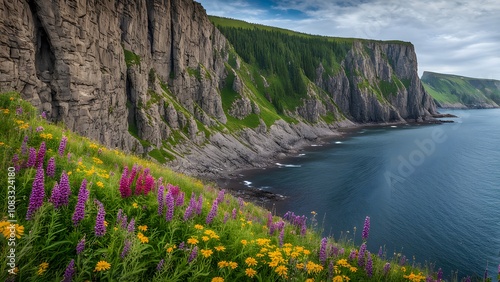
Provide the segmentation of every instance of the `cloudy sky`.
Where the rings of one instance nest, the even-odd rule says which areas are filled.
[[[419,75],[426,71],[432,71],[481,78],[500,79],[500,0],[413,0],[408,2],[399,0],[230,0],[196,0],[204,6],[208,14],[244,20],[250,22],[285,28],[307,33],[341,37],[354,37],[387,40],[395,39],[412,42],[415,46],[419,63]]]

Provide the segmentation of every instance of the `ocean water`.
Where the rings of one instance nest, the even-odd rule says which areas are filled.
[[[429,262],[443,269],[448,277],[452,271],[458,271],[458,278],[468,275],[483,276],[488,262],[490,277],[496,277],[500,256],[500,109],[486,110],[442,110],[459,116],[452,124],[411,126],[403,125],[361,129],[345,137],[330,141],[325,145],[306,148],[295,157],[280,162],[274,167],[244,175],[245,184],[284,195],[288,198],[275,204],[277,214],[282,215],[288,210],[311,217],[311,211],[317,212],[317,218],[325,234],[338,238],[343,234],[353,234],[353,228],[357,227],[357,244],[359,242],[365,216],[371,216],[371,228],[367,248],[375,254],[382,245],[388,257],[392,257],[394,253],[403,253],[409,261],[424,264]]]

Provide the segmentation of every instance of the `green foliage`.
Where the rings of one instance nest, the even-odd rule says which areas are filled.
[[[194,77],[198,80],[201,80],[201,76],[200,69],[198,68],[196,69],[190,68],[188,66],[187,71],[189,75]]]
[[[140,56],[131,51],[124,48],[123,49],[124,51],[125,61],[128,68],[135,65],[138,66],[140,65]]]

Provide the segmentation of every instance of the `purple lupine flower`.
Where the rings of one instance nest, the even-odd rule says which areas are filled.
[[[167,207],[166,215],[165,218],[167,222],[170,222],[173,218],[175,205],[174,202],[174,196],[173,198],[172,190],[169,190],[167,193],[165,200],[165,203]]]
[[[100,237],[105,235],[106,231],[105,220],[105,215],[106,213],[103,204],[97,200],[95,200],[99,208],[96,219],[95,228],[94,226],[95,235],[96,237]]]
[[[21,155],[26,155],[28,149],[27,147],[28,137],[26,134],[25,136],[22,143],[21,148]]]
[[[22,115],[23,111],[23,109],[20,105],[16,110],[16,115]]]
[[[36,128],[36,132],[40,132],[44,130],[43,126],[39,126]]]
[[[488,277],[488,267],[486,267],[484,274],[484,281],[487,281]]]
[[[233,220],[236,219],[237,215],[237,210],[234,208],[233,207],[232,214],[232,218]]]
[[[123,249],[120,255],[121,259],[124,259],[128,253],[130,249],[131,245],[131,241],[125,239],[125,241]]]
[[[12,158],[12,163],[14,167],[16,172],[19,172],[20,171],[20,167],[19,158],[18,154],[14,154]]]
[[[366,216],[363,229],[362,232],[362,238],[365,242],[368,239],[370,226],[370,217]]]
[[[179,250],[183,250],[185,246],[185,242],[181,242],[178,247]]]
[[[138,170],[140,170],[140,167],[136,164],[134,164],[128,178],[128,185],[129,189],[131,189],[133,182],[137,174]],[[130,191],[130,196],[132,192],[133,191]]]
[[[121,197],[124,198],[129,197],[131,194],[130,184],[129,177],[128,168],[125,166],[120,180],[119,189]]]
[[[381,258],[382,258],[383,254],[383,250],[381,245],[378,252],[378,257]]]
[[[164,188],[166,188],[162,185],[160,185],[157,192],[158,211],[158,215],[163,215],[164,197]]]
[[[36,158],[36,162],[35,164],[37,167],[41,165],[43,165],[43,163],[46,151],[46,144],[44,140],[40,145],[40,146],[38,150]]]
[[[59,157],[60,155],[61,157],[65,154],[64,153],[67,143],[68,138],[65,136],[64,135],[61,139],[58,150]]]
[[[279,236],[279,247],[281,248],[283,246],[284,236],[284,229],[285,228],[281,229]]]
[[[342,247],[339,251],[339,255],[342,256],[345,254],[345,249],[343,248]]]
[[[209,225],[213,220],[217,214],[218,208],[218,204],[216,200],[215,199],[212,205],[211,209],[208,214],[206,220],[206,224]]]
[[[366,263],[365,270],[369,278],[371,278],[373,274],[373,264],[371,254],[368,250],[367,253],[367,259]]]
[[[356,250],[352,249],[351,250],[351,251],[348,257],[349,260],[352,261],[356,258]]]
[[[301,225],[301,235],[304,236],[306,235],[307,229],[305,222]]]
[[[266,224],[268,229],[270,228],[273,222],[273,217],[271,212],[270,211],[267,215],[267,222]]]
[[[120,223],[120,227],[125,230],[128,230],[128,221],[127,216],[125,213],[122,217],[122,219]]]
[[[175,200],[175,206],[183,206],[184,204],[185,193],[184,192],[180,192],[178,195],[178,196]]]
[[[158,270],[156,271],[160,271],[163,267],[165,261],[164,260],[163,258],[162,261],[161,259],[157,265],[156,269]]]
[[[85,247],[85,235],[78,243],[76,247],[76,249],[77,255],[78,255],[84,251]]]
[[[186,209],[183,217],[184,221],[186,221],[192,216],[194,211],[196,208],[197,203],[196,202],[196,197],[194,193],[192,193],[190,201],[187,208]]]
[[[406,257],[407,256],[403,255],[400,260],[399,265],[402,266],[406,264]]]
[[[238,200],[237,198],[240,210],[243,210],[244,206],[244,202],[242,198],[240,197],[238,197]]]
[[[223,223],[226,224],[228,219],[229,219],[229,215],[226,211],[224,214]]]
[[[36,161],[36,156],[37,152],[35,148],[31,147],[29,149],[28,161],[27,159],[26,167],[30,168],[35,167]]]
[[[188,259],[188,263],[190,263],[197,257],[198,253],[198,248],[196,245],[192,250]]]
[[[327,258],[327,245],[328,239],[324,237],[325,238],[322,238],[319,251],[319,261],[323,264],[326,262]]]
[[[360,267],[364,267],[365,265],[365,259],[366,245],[364,242],[360,247],[358,254],[358,266]]]
[[[117,223],[121,223],[122,222],[123,214],[123,210],[121,209],[119,209],[117,213],[117,217],[116,221]]]
[[[75,273],[75,263],[74,259],[72,259],[65,270],[63,277],[63,278],[62,282],[71,282]]]
[[[198,198],[196,209],[196,212],[199,216],[202,212],[203,200],[203,196],[200,194]]]
[[[135,220],[133,217],[128,224],[127,229],[127,230],[129,233],[133,233],[135,230]]]
[[[443,273],[441,268],[438,269],[437,277],[437,281],[440,281],[438,282],[442,281],[443,277]]]
[[[387,275],[389,273],[390,269],[390,263],[388,262],[386,263],[385,264],[383,269],[384,271],[384,275]]]
[[[55,167],[56,169],[55,158],[53,157],[51,157],[48,162],[46,172],[47,176],[52,177],[56,176],[55,175]]]
[[[223,189],[221,190],[220,190],[216,199],[216,200],[219,205],[222,201],[223,202],[225,194],[225,190]]]
[[[328,271],[329,277],[333,276],[335,270],[333,262],[334,261],[330,261],[328,268]]]
[[[47,117],[47,115],[45,111],[44,110],[41,114],[41,118],[46,119]]]
[[[269,234],[272,236],[274,233],[276,226],[277,225],[273,223],[273,225],[272,223],[269,229]]]
[[[59,201],[60,205],[62,205],[67,206],[69,203],[69,197],[71,193],[71,191],[68,176],[66,172],[64,171],[63,170],[59,184],[59,188],[60,198],[59,197],[60,203]]]
[[[44,171],[43,166],[39,166],[34,180],[32,185],[32,189],[30,197],[30,200],[26,216],[26,220],[31,220],[34,214],[43,204],[43,200],[45,195],[44,184]]]
[[[60,189],[58,183],[56,182],[52,190],[51,196],[49,200],[54,206],[54,208],[58,209],[61,205],[61,198]]]
[[[429,276],[426,277],[426,282],[434,282],[434,281],[433,277],[429,275]]]
[[[143,193],[146,195],[151,191],[153,190],[155,182],[155,180],[153,176],[149,174],[148,173],[145,177],[144,184],[144,188]]]
[[[77,204],[76,204],[74,213],[72,217],[73,225],[76,226],[78,225],[80,221],[84,219],[85,211],[85,204],[88,199],[89,195],[89,191],[86,188],[87,184],[87,180],[85,179],[84,179],[79,190]]]

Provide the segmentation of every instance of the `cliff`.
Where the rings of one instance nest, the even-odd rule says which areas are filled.
[[[336,66],[339,70],[333,71],[328,64],[313,65],[317,75],[314,81],[307,78],[299,67],[294,71],[303,83],[301,91],[289,99],[284,95],[285,106],[270,98],[267,90],[287,83],[255,65],[242,59],[231,43],[210,21],[201,5],[190,0],[107,1],[55,0],[14,1],[0,0],[0,92],[17,91],[47,115],[50,121],[62,122],[70,129],[110,146],[150,156],[179,170],[199,175],[211,175],[244,167],[264,165],[272,157],[322,136],[333,135],[337,127],[367,122],[398,122],[427,119],[435,110],[434,102],[424,91],[417,74],[416,56],[412,44],[356,40],[348,41],[345,55]]]
[[[428,93],[432,96],[439,107],[446,108],[498,108],[500,104],[500,81],[491,79],[487,79],[471,78],[462,76],[429,72],[424,72],[422,78],[422,82]]]

